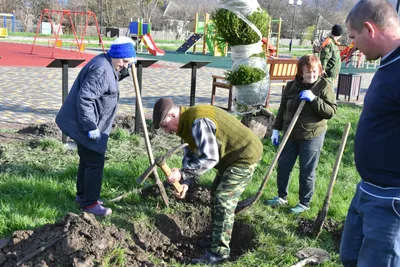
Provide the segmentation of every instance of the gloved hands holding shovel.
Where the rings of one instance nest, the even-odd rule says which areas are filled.
[[[316,97],[311,90],[305,90],[300,93],[300,100],[305,100],[309,102],[312,102],[315,98]]]
[[[178,183],[180,182],[182,178],[182,174],[180,169],[178,168],[173,168],[171,169],[171,173],[167,178],[168,182],[172,184],[174,183]],[[186,184],[182,184],[182,192],[180,193],[175,191],[174,194],[176,198],[180,199],[184,199],[188,190],[188,185]]]

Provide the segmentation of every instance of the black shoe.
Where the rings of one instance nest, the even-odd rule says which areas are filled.
[[[229,255],[218,255],[209,251],[207,251],[205,255],[200,258],[196,259],[192,259],[191,263],[196,264],[200,263],[201,264],[212,265],[220,263],[229,259]]]

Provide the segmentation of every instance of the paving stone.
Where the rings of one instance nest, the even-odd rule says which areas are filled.
[[[62,77],[61,69],[40,67],[1,67],[0,76],[0,126],[14,124],[23,127],[29,124],[39,124],[53,121],[61,105]],[[190,69],[180,69],[181,63],[168,62],[160,60],[152,67],[143,69],[142,90],[142,100],[145,111],[147,117],[151,117],[152,107],[159,97],[171,97],[177,104],[189,105],[190,100],[191,74]],[[208,67],[204,67],[197,70],[196,96],[196,103],[210,104],[212,75],[219,75],[223,76],[226,70]],[[117,115],[135,115],[135,92],[132,79],[129,77],[120,82],[120,100]],[[281,86],[271,87],[271,94],[270,103],[271,107],[278,107],[281,95]],[[361,103],[372,78],[373,74],[369,73],[362,73],[361,95],[359,101]],[[227,105],[228,90],[217,90],[217,104],[223,106]],[[81,68],[69,69],[68,80],[69,89],[71,87]]]

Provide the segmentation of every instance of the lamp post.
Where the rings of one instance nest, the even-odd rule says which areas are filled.
[[[294,32],[295,16],[296,9],[296,5],[298,6],[302,5],[302,1],[301,0],[297,0],[295,4],[295,1],[293,0],[289,0],[289,4],[294,6],[294,9],[292,22],[292,26],[291,39],[289,45],[289,52],[291,52],[292,47],[292,43]]]
[[[100,0],[100,35],[102,35],[102,30],[103,14],[103,0]],[[99,35],[99,47],[101,44],[101,39]]]

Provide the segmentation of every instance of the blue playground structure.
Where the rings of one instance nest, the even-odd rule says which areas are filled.
[[[163,56],[166,52],[158,48],[153,39],[150,32],[151,32],[151,24],[149,23],[143,23],[143,19],[139,19],[138,21],[132,21],[130,22],[128,34],[130,38],[131,38],[135,41],[137,45],[136,45],[138,52],[142,52],[142,44],[144,44],[148,51],[150,53],[155,56]],[[138,49],[139,47],[140,45],[140,49]]]

